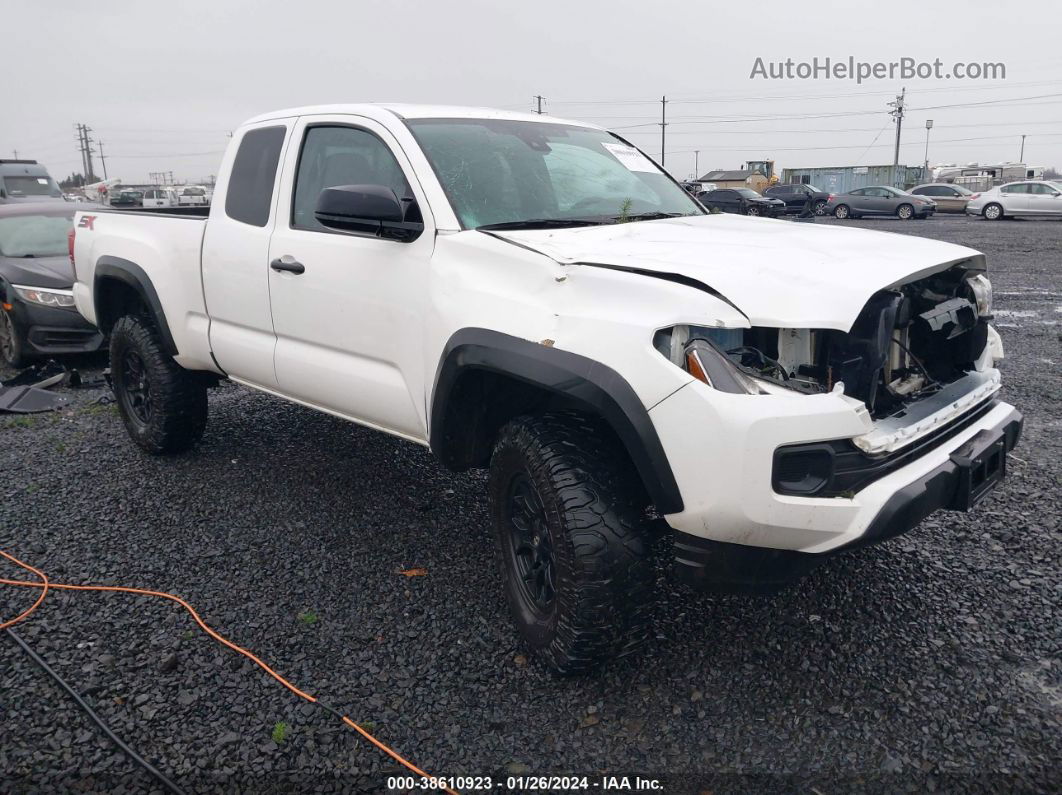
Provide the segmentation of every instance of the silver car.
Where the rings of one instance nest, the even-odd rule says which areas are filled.
[[[945,183],[935,183],[916,186],[909,191],[912,195],[925,197],[934,201],[937,207],[937,212],[949,212],[964,213],[973,192],[963,186]]]
[[[843,194],[830,194],[825,211],[840,219],[888,215],[897,217],[904,221],[913,218],[925,219],[936,211],[936,203],[929,198],[916,196],[891,186],[869,186],[852,190]]]
[[[972,215],[980,215],[989,220],[998,220],[1005,217],[1026,216],[1062,216],[1062,186],[1048,181],[1022,181],[1002,185],[972,196],[966,208],[966,213]]]

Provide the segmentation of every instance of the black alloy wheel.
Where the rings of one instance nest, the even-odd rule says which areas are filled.
[[[525,472],[518,472],[511,482],[506,510],[510,536],[506,550],[519,577],[518,585],[525,602],[542,616],[548,613],[556,597],[557,590],[553,543],[542,498]]]
[[[115,370],[114,377],[120,380],[122,388],[117,392],[129,414],[139,423],[146,426],[150,423],[152,412],[151,385],[147,369],[139,353],[134,350],[127,350]]]

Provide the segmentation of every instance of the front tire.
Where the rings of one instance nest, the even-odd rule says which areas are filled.
[[[759,208],[755,206],[749,206],[746,210],[746,214],[749,216],[760,216],[761,212]]]
[[[850,217],[850,210],[848,206],[843,204],[839,204],[834,210],[834,215],[836,218],[844,220]]]
[[[10,312],[0,308],[0,360],[13,369],[21,369],[27,366],[29,362],[29,358],[25,353],[24,343],[20,336]]]
[[[651,543],[642,490],[622,447],[595,419],[573,414],[548,414],[514,419],[502,429],[490,462],[489,485],[490,507],[507,597],[514,621],[531,652],[559,674],[583,673],[610,659],[632,653],[648,635],[653,577],[650,560]]]
[[[911,204],[902,204],[897,208],[896,213],[897,217],[902,220],[910,220],[914,214],[914,210]]]
[[[113,384],[119,411],[130,437],[145,451],[155,455],[180,452],[189,449],[202,437],[207,421],[207,393],[205,381],[197,374],[182,368],[164,350],[154,324],[144,317],[127,315],[118,320],[111,331],[110,358]]]
[[[985,219],[994,221],[997,220],[1001,220],[1004,216],[1003,207],[997,203],[990,203],[983,208],[982,214]]]

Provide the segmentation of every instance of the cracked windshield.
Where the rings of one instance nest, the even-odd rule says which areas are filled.
[[[505,229],[587,225],[701,214],[705,213],[687,193],[638,150],[605,131],[543,122],[471,119],[426,119],[407,122],[432,165],[462,226],[467,229]]]

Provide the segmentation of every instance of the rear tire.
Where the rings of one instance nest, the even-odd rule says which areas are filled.
[[[641,485],[631,468],[622,446],[594,419],[575,414],[560,413],[514,419],[502,429],[490,462],[489,485],[490,508],[507,598],[514,621],[531,652],[558,674],[583,673],[610,659],[630,654],[648,637],[653,577],[650,559],[651,542]]]
[[[988,220],[1001,220],[1004,216],[1003,207],[997,203],[990,203],[983,208],[982,213],[983,217]]]
[[[118,320],[111,331],[110,354],[112,378],[119,411],[130,437],[145,451],[155,455],[180,452],[189,449],[202,437],[207,421],[207,395],[206,384],[199,374],[181,368],[163,348],[154,324],[146,317],[126,315]]]
[[[851,214],[848,206],[843,204],[839,204],[834,210],[834,216],[839,219],[843,220],[849,218]]]
[[[27,366],[30,358],[25,354],[24,344],[20,337],[10,312],[0,308],[0,360],[13,369],[21,369]]]

